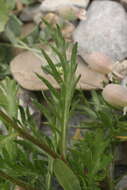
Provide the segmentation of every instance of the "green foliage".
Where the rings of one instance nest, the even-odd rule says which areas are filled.
[[[20,20],[14,15],[11,15],[7,24],[5,28],[5,34],[9,40],[13,43],[16,43],[16,38],[20,36],[21,32],[21,28],[22,24]]]
[[[16,118],[18,111],[18,100],[16,98],[17,93],[18,89],[18,86],[15,81],[10,79],[10,78],[7,77],[7,78],[0,83],[0,105],[6,112],[10,117],[14,117]]]
[[[8,0],[0,0],[0,32],[3,32],[6,24],[7,24],[9,18],[10,12],[14,7],[15,5],[15,0],[10,0],[12,1]]]
[[[116,139],[116,136],[121,136],[122,134],[126,135],[127,130],[126,121],[126,116],[123,115],[121,111],[118,111],[116,110],[112,107],[107,104],[104,100],[101,95],[96,93],[97,92],[92,92],[92,97],[89,103],[84,97],[80,97],[86,106],[79,105],[78,109],[87,116],[87,117],[86,121],[82,123],[80,127],[84,129],[92,129],[90,130],[100,129],[102,128],[105,133],[105,136],[113,141],[117,140]]]
[[[8,47],[6,47],[1,44],[0,45],[0,79],[2,79],[9,75],[10,75],[9,67],[9,63],[12,57],[11,56],[11,49]]]
[[[14,116],[15,118],[17,117],[18,109],[18,99],[17,101],[16,96],[18,88],[18,87],[15,81],[8,78],[7,78],[1,82],[0,85],[0,105],[1,109],[5,112],[11,117],[13,118]],[[3,126],[4,131],[6,131],[6,136],[0,135],[0,153],[3,148],[6,149],[11,157],[15,157],[16,156],[16,152],[14,142],[13,142],[16,137],[17,137],[17,133],[12,130],[7,122],[5,126]],[[5,127],[6,125],[6,129]]]
[[[19,25],[21,25],[21,23],[19,23],[19,21],[16,16],[11,14],[12,9],[15,7],[15,0],[0,0],[0,34],[1,34],[0,38],[3,42],[3,40],[8,32],[10,37],[11,41],[13,40],[15,35],[16,35],[16,37],[19,32]],[[7,45],[1,42],[0,43],[0,80],[8,75],[10,75],[9,67],[8,65],[11,59],[12,59],[12,55],[11,48]],[[10,33],[9,32],[10,30]],[[10,34],[11,33],[11,36]]]
[[[103,135],[103,130],[96,130],[93,132],[86,132],[85,136],[84,137],[81,141],[76,143],[72,149],[71,153],[70,154],[71,160],[70,162],[72,167],[79,178],[84,189],[88,190],[95,189],[100,189],[98,186],[100,185],[99,182],[104,180],[107,174],[107,168],[111,162],[112,160],[112,156],[110,150],[109,152],[110,140],[108,139],[106,139],[104,133]]]

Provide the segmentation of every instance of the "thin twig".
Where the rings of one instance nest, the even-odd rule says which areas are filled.
[[[59,158],[57,154],[48,147],[50,146],[47,146],[47,144],[40,142],[40,141],[29,134],[23,129],[21,128],[10,118],[2,111],[0,109],[0,116],[7,122],[11,125],[11,127],[15,129],[19,134],[19,136],[20,136],[25,139],[28,140],[39,147],[54,159]]]
[[[38,189],[37,189],[26,183],[21,180],[17,179],[15,179],[15,178],[10,176],[4,172],[0,170],[0,177],[9,181],[16,185],[20,186],[21,187],[25,189],[23,190],[40,190]]]

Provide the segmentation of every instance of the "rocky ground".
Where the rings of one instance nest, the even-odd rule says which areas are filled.
[[[81,88],[85,90],[98,89],[103,87],[103,82],[106,82],[111,79],[105,74],[110,73],[117,71],[118,77],[122,75],[123,78],[125,78],[127,71],[127,63],[126,59],[127,55],[127,19],[126,6],[122,3],[116,1],[102,0],[96,0],[92,1],[86,0],[78,0],[80,1],[72,0],[60,1],[54,0],[50,1],[46,0],[41,3],[37,3],[30,6],[23,7],[23,4],[20,5],[20,1],[17,1],[17,6],[22,5],[22,7],[19,12],[19,16],[20,20],[24,23],[22,29],[22,36],[27,36],[35,27],[38,23],[40,26],[40,32],[42,36],[45,35],[45,26],[43,22],[42,23],[42,18],[49,22],[53,26],[57,24],[61,25],[62,32],[66,39],[72,42],[78,42],[78,64],[77,75],[81,74],[81,78],[76,88]],[[41,64],[45,65],[46,63],[45,59],[40,61],[35,55],[31,55],[31,53],[27,52],[22,53],[16,49],[14,54],[17,55],[11,63],[11,70],[14,77],[19,83],[23,87],[30,90],[35,90],[46,89],[45,85],[42,85],[33,73],[36,72],[42,74],[46,77],[57,87],[57,85],[51,77],[47,76],[40,70]],[[51,56],[55,63],[57,63],[56,59],[48,47],[44,47],[46,51]],[[20,60],[27,60],[27,65],[21,70],[23,62]],[[34,63],[34,62],[36,62],[36,68]],[[31,62],[31,56],[33,57]],[[103,65],[103,67],[99,65]]]

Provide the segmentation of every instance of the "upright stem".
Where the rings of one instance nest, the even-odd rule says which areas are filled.
[[[65,106],[64,117],[63,115],[64,118],[63,119],[62,134],[62,141],[61,150],[61,154],[62,158],[66,159],[66,155],[67,143],[67,123],[68,125],[67,119],[67,115],[68,111]]]
[[[49,156],[48,167],[47,180],[47,190],[50,190],[51,186],[51,183],[53,171],[53,166],[54,160],[50,157]]]
[[[113,164],[111,164],[108,169],[108,177],[107,175],[108,186],[109,190],[114,190],[113,176],[112,175],[114,168]]]
[[[72,98],[72,92],[74,87],[72,83],[70,82],[71,78],[71,74],[70,74],[65,82],[66,83],[67,83],[65,87],[64,103],[63,117],[62,120],[62,138],[61,142],[62,140],[61,144],[62,142],[61,149],[61,156],[65,159],[66,159],[66,155],[67,143],[67,136],[68,122],[70,109]]]
[[[109,166],[108,168],[108,172],[107,177],[108,185],[109,187],[108,186],[109,190],[114,190],[114,184],[113,180],[114,176],[114,159]],[[111,144],[110,150],[112,155],[113,155],[113,159],[114,158],[115,148],[114,149],[114,144]]]

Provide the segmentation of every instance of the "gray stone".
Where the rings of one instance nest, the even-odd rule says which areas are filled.
[[[119,0],[123,3],[127,3],[127,0]]]
[[[57,83],[53,78],[53,77],[45,72],[42,71],[41,67],[42,65],[46,66],[47,64],[46,60],[45,59],[43,55],[41,58],[33,54],[32,52],[28,51],[24,51],[18,55],[12,60],[10,65],[10,69],[16,81],[24,88],[30,90],[39,90],[43,89],[47,90],[47,88],[45,84],[36,76],[36,72],[37,73],[40,75],[41,75],[51,82],[55,88],[58,88],[58,84]],[[55,63],[56,60],[56,58],[54,55],[51,51],[52,50],[48,48],[46,53],[50,54],[51,57],[52,55],[52,59]]]
[[[82,8],[86,8],[88,5],[89,4],[89,0],[77,0],[79,1],[75,0],[44,0],[42,3],[41,7],[40,8],[41,10],[45,12],[46,11],[56,11],[60,8],[69,6],[73,7],[74,6]]]
[[[22,13],[21,13],[19,18],[24,22],[27,22],[32,21],[35,16],[39,13],[40,9],[40,5],[37,4],[37,5],[27,7],[23,9]]]
[[[118,183],[116,186],[115,190],[127,190],[127,176],[124,176]]]
[[[100,52],[106,55],[111,57],[113,61],[118,61],[123,60],[126,56],[127,58],[127,15],[124,9],[121,4],[113,1],[109,1],[103,0],[105,1],[93,1],[90,6],[87,13],[87,17],[86,21],[82,21],[74,32],[73,36],[74,40],[78,42],[79,44],[79,53],[85,60],[85,55],[94,52]]]

